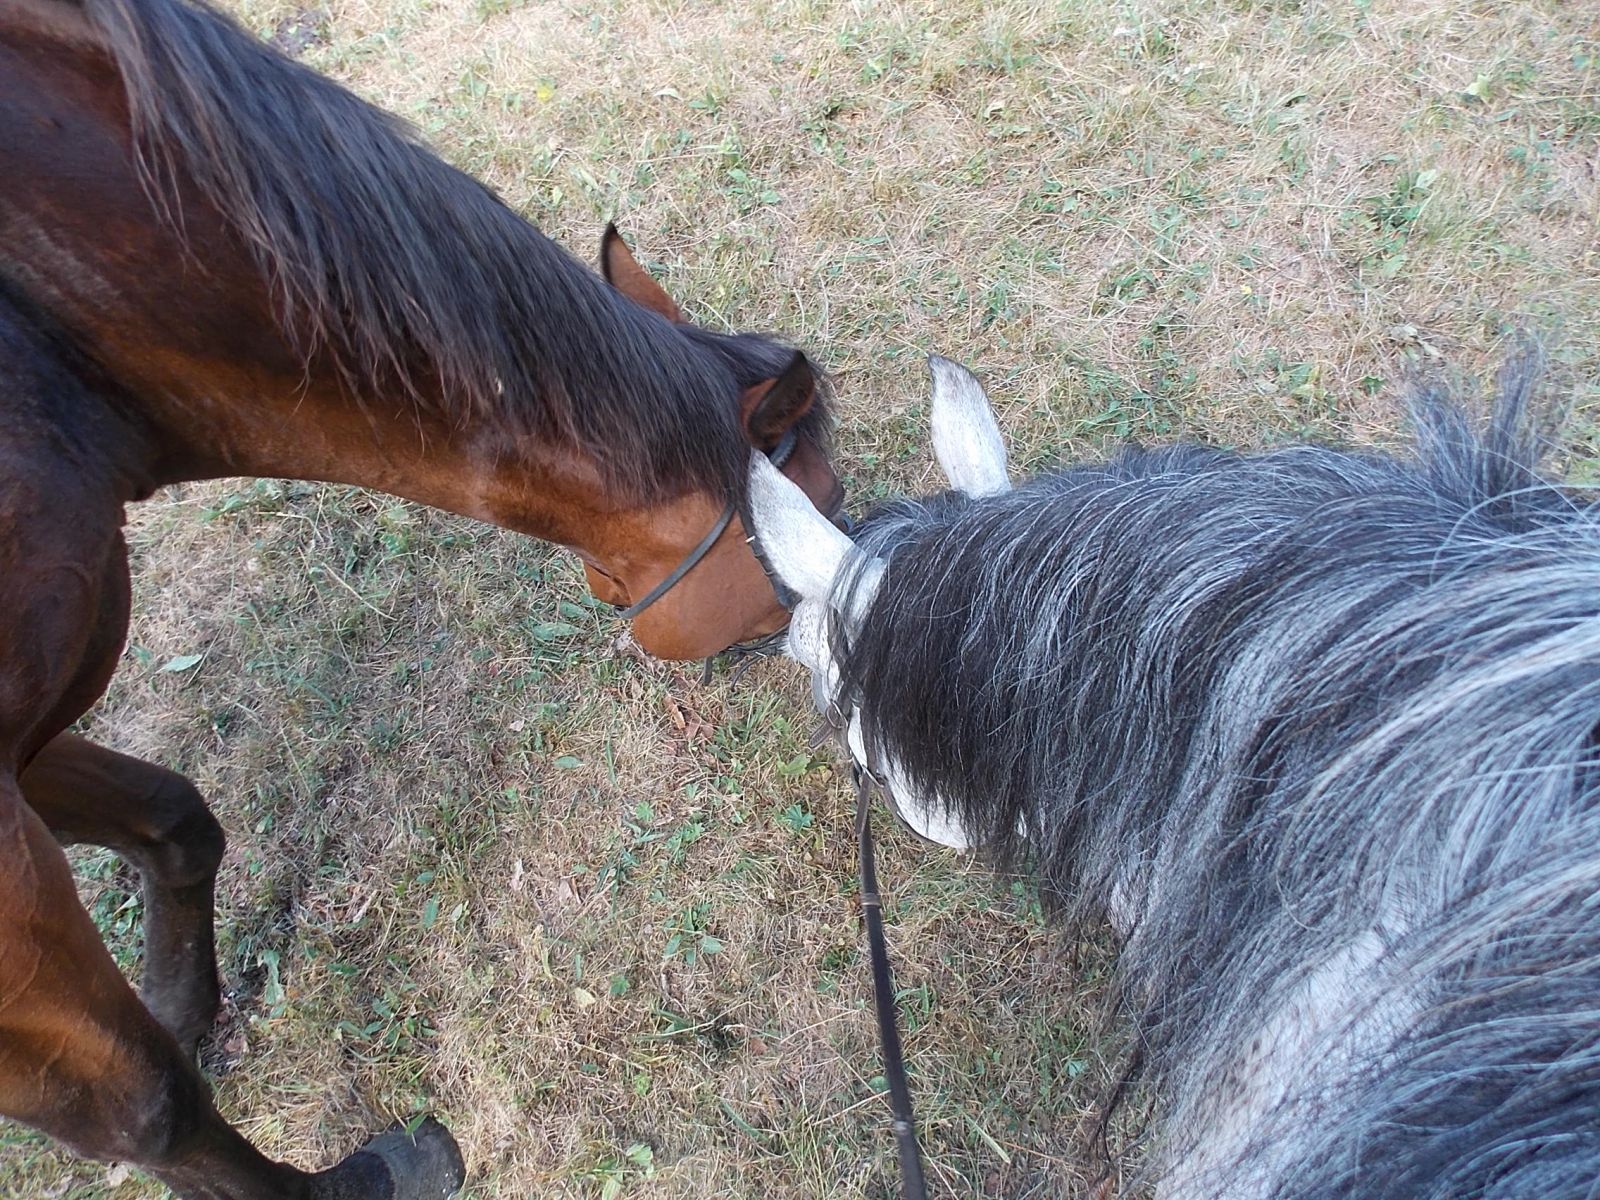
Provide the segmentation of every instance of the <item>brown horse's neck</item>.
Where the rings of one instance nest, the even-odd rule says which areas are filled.
[[[645,511],[605,487],[598,464],[569,448],[529,435],[515,436],[486,422],[450,423],[418,409],[404,397],[389,401],[352,398],[335,374],[289,377],[225,403],[189,396],[146,406],[150,417],[160,422],[165,445],[182,444],[182,456],[168,455],[166,483],[179,477],[262,476],[357,484],[559,543],[609,559],[612,539],[607,526]],[[709,501],[682,500],[692,513],[709,507]]]
[[[329,351],[306,356],[282,331],[282,313],[244,242],[186,176],[170,179],[171,196],[155,196],[134,165],[121,80],[81,54],[75,9],[45,9],[59,14],[63,33],[41,29],[42,20],[0,21],[0,157],[7,162],[7,181],[0,185],[0,283],[35,309],[127,398],[126,490],[134,494],[160,484],[220,476],[271,476],[360,484],[602,555],[607,516],[625,519],[629,504],[609,494],[598,463],[567,445],[449,401],[420,371],[385,395],[368,384],[358,394]],[[574,273],[565,279],[612,322],[644,324],[655,339],[677,336],[663,321],[602,294],[603,284],[552,250],[536,231],[506,216],[511,237],[525,237],[544,265]],[[704,498],[684,502],[693,514],[711,505]]]
[[[490,421],[449,421],[410,397],[355,396],[326,356],[314,356],[310,366],[279,335],[265,295],[218,295],[197,288],[192,302],[179,291],[168,306],[137,304],[116,312],[117,322],[102,324],[82,296],[60,285],[35,290],[24,299],[0,277],[0,292],[8,292],[45,336],[70,347],[80,372],[104,380],[96,412],[37,414],[64,424],[100,430],[98,457],[120,501],[142,499],[160,485],[231,476],[267,476],[361,485],[563,544],[607,560],[614,540],[607,523],[643,512],[605,486],[600,465],[572,448],[530,434],[514,434]],[[692,519],[701,519],[709,499],[681,501]],[[232,348],[221,354],[201,348],[208,343]],[[44,290],[48,308],[39,308],[37,291]],[[123,250],[137,252],[137,242],[123,242]]]

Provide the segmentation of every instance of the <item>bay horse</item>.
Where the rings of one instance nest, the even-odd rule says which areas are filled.
[[[583,268],[480,185],[424,149],[401,124],[256,41],[223,15],[190,0],[0,0],[0,583],[0,1114],[39,1128],[85,1155],[135,1164],[183,1196],[238,1200],[432,1200],[461,1182],[461,1157],[441,1125],[382,1137],[325,1172],[308,1173],[265,1157],[217,1115],[193,1055],[218,1006],[212,899],[224,834],[189,780],[95,745],[68,731],[108,684],[130,617],[123,507],[173,482],[256,474],[365,485],[572,547],[599,599],[628,606],[637,642],[660,657],[697,657],[782,628],[787,615],[742,535],[748,452],[783,456],[787,473],[825,508],[840,501],[827,459],[827,395],[805,357],[761,335],[724,335],[691,326],[610,228],[602,243],[603,278]],[[110,846],[141,872],[146,921],[142,1003],[115,967],[76,896],[62,844]]]
[[[1493,420],[1480,433],[1442,388],[1421,388],[1412,409],[1419,450],[1408,457],[1302,445],[1249,455],[1189,445],[1134,449],[1011,487],[1000,432],[977,380],[956,364],[934,360],[933,436],[951,491],[881,507],[852,542],[808,510],[792,484],[755,462],[751,512],[768,562],[799,597],[788,646],[845,725],[852,758],[884,780],[894,809],[918,831],[950,846],[979,848],[1004,869],[1034,869],[1058,917],[1109,922],[1120,941],[1117,994],[1136,1034],[1132,1060],[1153,1104],[1135,1182],[1167,1200],[1378,1197],[1591,1199],[1600,1167],[1600,510],[1540,477],[1527,411],[1534,370],[1524,358],[1505,370]]]

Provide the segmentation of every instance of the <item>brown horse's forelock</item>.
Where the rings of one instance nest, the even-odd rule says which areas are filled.
[[[102,33],[126,87],[135,139],[153,202],[181,232],[176,181],[191,179],[240,234],[272,288],[283,329],[302,353],[329,352],[357,396],[397,392],[455,424],[491,421],[514,436],[535,436],[574,446],[595,458],[613,486],[646,500],[699,487],[724,495],[742,495],[749,452],[734,415],[740,391],[780,372],[793,352],[764,337],[722,335],[675,325],[631,303],[509,209],[487,188],[437,158],[404,123],[269,48],[210,7],[185,0],[84,0],[83,8]],[[826,440],[826,399],[819,396],[801,431],[820,445]]]

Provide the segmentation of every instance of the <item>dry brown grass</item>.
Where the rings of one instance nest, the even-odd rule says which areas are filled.
[[[709,322],[782,329],[816,350],[839,377],[844,465],[858,497],[929,485],[921,354],[936,348],[980,369],[1022,463],[1094,453],[1123,437],[1190,436],[1253,445],[1309,434],[1381,441],[1395,434],[1395,385],[1410,360],[1483,371],[1519,325],[1548,338],[1556,377],[1574,388],[1579,446],[1593,440],[1600,331],[1599,46],[1580,6],[1560,3],[1278,2],[676,3],[335,0],[308,20],[287,0],[245,0],[244,16],[258,31],[314,30],[304,59],[407,117],[557,238],[586,252],[613,214],[692,312]],[[223,883],[223,961],[233,1001],[210,1062],[223,1108],[273,1153],[323,1163],[390,1117],[436,1107],[461,1137],[478,1197],[883,1197],[893,1181],[855,916],[845,794],[826,757],[805,751],[806,706],[783,664],[766,665],[736,686],[617,652],[618,622],[586,601],[571,561],[539,545],[352,489],[228,482],[166,493],[134,517],[138,611],[124,672],[88,723],[95,737],[186,770],[214,800],[232,840]],[[1078,1196],[1090,1167],[1080,1137],[1109,1069],[1097,1030],[1105,948],[1047,933],[1027,891],[892,834],[883,853],[915,1081],[935,1178],[946,1195]],[[135,1198],[158,1190],[59,1155],[22,1130],[0,1129],[0,1196]],[[130,970],[139,944],[129,877],[104,856],[85,854],[85,894]],[[192,671],[160,672],[172,656],[204,652]]]

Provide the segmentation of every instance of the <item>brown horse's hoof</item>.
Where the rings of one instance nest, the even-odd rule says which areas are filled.
[[[453,1137],[443,1125],[429,1116],[411,1133],[401,1126],[380,1135],[333,1168],[316,1177],[313,1194],[316,1200],[444,1200],[456,1193],[465,1181],[465,1162]]]

